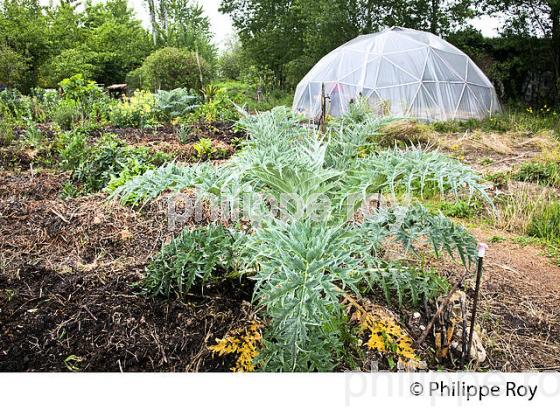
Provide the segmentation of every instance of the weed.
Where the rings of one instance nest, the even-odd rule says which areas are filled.
[[[503,189],[507,187],[510,179],[511,177],[510,173],[504,172],[498,172],[486,175],[486,180],[493,183],[495,187],[499,189]]]
[[[427,125],[409,120],[401,120],[399,121],[395,121],[385,125],[380,130],[380,135],[375,139],[381,147],[387,147],[416,145],[429,143],[431,136],[431,130]]]
[[[528,225],[535,215],[540,214],[547,204],[556,198],[556,193],[550,189],[546,189],[526,183],[518,183],[506,192],[502,192],[495,196],[496,211],[492,216],[490,221],[491,225],[497,228],[522,234],[527,234],[528,230]]]
[[[554,201],[549,203],[533,215],[528,227],[527,233],[529,235],[547,240],[551,242],[560,242],[560,201]]]
[[[75,355],[70,355],[64,359],[64,364],[69,371],[73,372],[77,372],[81,371],[80,364],[83,360],[84,359]]]
[[[545,186],[560,187],[560,163],[550,161],[548,162],[529,162],[522,164],[518,172],[512,177],[519,181],[534,182]]]
[[[449,217],[462,218],[469,218],[474,216],[478,214],[482,209],[483,205],[480,201],[473,200],[469,201],[459,200],[454,202],[444,202],[440,203],[439,208],[443,214]]]
[[[501,236],[493,236],[490,238],[490,242],[493,243],[501,243],[506,241],[506,238],[505,238]]]

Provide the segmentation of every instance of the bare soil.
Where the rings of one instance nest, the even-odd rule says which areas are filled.
[[[247,318],[250,312],[251,289],[235,281],[228,281],[200,290],[186,299],[166,301],[141,294],[138,282],[149,259],[173,233],[167,231],[163,205],[158,203],[139,212],[108,202],[102,194],[65,200],[59,198],[60,189],[67,176],[63,174],[45,173],[33,174],[28,171],[21,174],[0,172],[0,332],[0,371],[61,371],[65,370],[102,371],[202,371],[227,370],[233,365],[226,360],[213,358],[206,347]]]

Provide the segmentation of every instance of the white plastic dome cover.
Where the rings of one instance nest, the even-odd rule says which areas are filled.
[[[501,110],[494,86],[468,56],[436,35],[416,30],[394,27],[381,32],[357,37],[334,50],[321,59],[302,80],[297,86],[292,109],[316,120],[321,114],[321,89],[324,84],[327,101],[327,114],[338,116],[346,112],[350,103],[361,96],[366,97],[370,105],[381,115],[405,116],[428,120],[441,120],[483,118]]]

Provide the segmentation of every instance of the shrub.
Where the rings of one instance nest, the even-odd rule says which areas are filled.
[[[53,121],[60,126],[61,130],[70,130],[74,124],[81,118],[80,110],[75,102],[71,100],[65,100],[58,105],[54,110],[52,117]]]
[[[146,87],[155,90],[170,90],[178,88],[199,89],[202,87],[202,81],[208,81],[210,78],[211,69],[208,63],[200,56],[193,52],[171,47],[168,47],[157,50],[148,56],[142,66],[141,72],[144,76],[144,83]]]
[[[29,60],[11,48],[3,44],[3,41],[0,41],[0,82],[10,87],[20,86],[25,80],[29,67]]]
[[[154,112],[155,100],[156,102],[154,95],[148,91],[142,91],[136,90],[132,97],[123,97],[122,101],[112,106],[109,113],[109,119],[112,124],[118,127],[134,127],[143,128],[155,124]]]
[[[47,63],[42,66],[40,70],[40,83],[46,87],[55,87],[66,78],[70,78],[76,75],[80,75],[85,79],[92,79],[99,73],[101,65],[100,58],[101,57],[98,53],[91,51],[86,48],[73,48],[64,50],[50,59]]]

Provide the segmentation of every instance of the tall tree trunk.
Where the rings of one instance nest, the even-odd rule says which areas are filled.
[[[157,45],[157,27],[156,10],[154,2],[154,0],[146,0],[146,1],[148,5],[148,9],[150,16],[151,25],[152,37],[154,45]]]
[[[431,17],[430,25],[430,29],[431,33],[436,34],[437,34],[438,28],[438,20],[439,12],[440,0],[432,0],[431,5],[431,12],[430,19]]]

